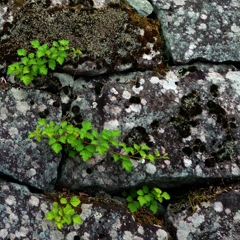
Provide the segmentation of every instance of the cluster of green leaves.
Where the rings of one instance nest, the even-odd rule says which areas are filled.
[[[130,189],[129,194],[125,191],[122,192],[122,195],[127,198],[128,203],[129,201],[128,208],[129,208],[131,212],[136,212],[137,210],[140,206],[144,206],[149,207],[152,212],[156,213],[158,208],[157,202],[158,200],[161,204],[163,202],[163,198],[167,200],[171,199],[170,198],[169,194],[167,192],[163,192],[158,188],[153,188],[150,193],[148,186],[143,186],[143,189],[138,190],[138,191],[134,188]],[[136,197],[137,199],[139,201],[136,201]]]
[[[16,75],[16,77],[23,81],[26,86],[34,79],[34,76],[41,75],[47,75],[48,71],[46,64],[48,63],[48,67],[55,71],[56,63],[57,61],[61,66],[64,62],[64,58],[71,54],[73,54],[75,58],[77,54],[81,54],[82,52],[80,50],[72,48],[72,53],[68,54],[64,51],[69,49],[68,45],[69,41],[65,40],[55,41],[53,43],[53,47],[47,50],[47,44],[43,44],[41,47],[38,40],[34,41],[31,41],[33,48],[37,48],[36,56],[32,53],[27,54],[26,50],[20,48],[17,52],[19,56],[24,56],[21,59],[21,63],[16,62],[11,65],[9,65],[8,69],[7,74],[11,74]]]
[[[53,202],[53,207],[52,211],[48,212],[46,216],[46,219],[51,221],[55,219],[55,223],[60,230],[61,230],[64,223],[67,223],[69,226],[72,222],[72,221],[76,224],[81,224],[82,222],[81,217],[77,214],[75,214],[75,210],[71,206],[76,207],[80,204],[80,200],[75,196],[72,197],[68,203],[67,199],[62,197],[62,195],[59,195],[59,203],[57,202]]]
[[[35,131],[29,134],[28,138],[36,137],[37,141],[40,142],[42,137],[49,137],[49,144],[54,151],[58,153],[63,149],[61,144],[65,145],[64,149],[67,154],[73,158],[79,153],[84,161],[86,161],[93,156],[94,153],[98,152],[102,157],[107,151],[113,154],[114,162],[117,162],[120,158],[122,161],[122,168],[128,170],[126,171],[131,171],[132,163],[129,158],[139,159],[140,158],[133,155],[140,154],[142,158],[146,158],[153,162],[157,159],[163,158],[167,160],[169,155],[165,154],[161,157],[158,151],[159,150],[155,150],[156,155],[155,157],[151,154],[147,155],[145,151],[150,149],[145,145],[140,146],[134,143],[134,148],[130,147],[127,147],[125,143],[119,143],[115,138],[121,136],[121,132],[117,130],[113,130],[111,131],[104,129],[100,135],[96,130],[93,130],[90,122],[82,122],[82,129],[77,128],[72,125],[68,125],[66,121],[61,122],[60,126],[56,125],[52,120],[48,125],[45,119],[42,119],[38,121],[39,126],[37,126]],[[126,154],[121,154],[110,150],[110,144],[116,147],[121,147],[125,150]],[[40,125],[41,126],[46,127],[42,130],[40,129]],[[127,154],[133,154],[130,156]],[[91,132],[88,131],[92,130]]]

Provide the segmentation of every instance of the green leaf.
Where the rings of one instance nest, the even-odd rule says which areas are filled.
[[[152,161],[153,162],[154,162],[154,158],[155,159],[153,155],[151,154],[150,154],[146,157],[148,157],[148,159]]]
[[[67,199],[65,198],[61,198],[60,200],[61,204],[67,204]]]
[[[81,151],[84,149],[84,145],[80,144],[77,144],[76,151],[80,152]]]
[[[103,129],[101,136],[103,138],[107,140],[109,140],[109,139],[112,135],[111,131],[107,130],[108,129]]]
[[[155,154],[156,156],[160,156],[159,152],[156,148],[155,150]]]
[[[37,58],[40,58],[45,55],[45,51],[43,50],[39,50],[36,52]]]
[[[27,53],[26,50],[22,49],[18,49],[17,52],[19,56],[26,56]]]
[[[23,74],[29,73],[30,71],[28,67],[26,65],[23,69]]]
[[[80,203],[81,202],[78,198],[77,196],[73,196],[70,200],[70,204],[71,202],[72,206],[77,207]]]
[[[38,48],[38,49],[42,50],[46,50],[47,48],[47,44],[43,44],[43,45]]]
[[[133,202],[133,200],[132,196],[128,196],[127,199],[128,202]]]
[[[49,69],[50,68],[53,70],[55,70],[56,65],[56,61],[53,59],[49,59],[48,62]]]
[[[63,129],[66,128],[67,124],[67,122],[65,121],[63,122],[61,122],[61,126]]]
[[[31,43],[33,46],[33,48],[37,48],[41,45],[40,44],[38,40],[34,41],[31,41]]]
[[[102,147],[104,147],[108,149],[110,148],[107,142],[105,141],[103,142],[101,142],[100,145]]]
[[[27,65],[29,61],[29,59],[27,57],[23,57],[21,60],[24,65]]]
[[[41,142],[41,136],[39,136],[35,139],[39,142]]]
[[[92,139],[91,144],[98,145],[98,141],[97,140],[93,140]]]
[[[59,54],[60,57],[64,57],[63,58],[68,56],[66,52],[64,51],[60,51]]]
[[[62,228],[63,223],[56,223],[57,226],[60,231]]]
[[[93,153],[88,151],[85,149],[81,151],[80,154],[81,155],[84,162],[87,161],[91,156],[92,158]]]
[[[93,146],[93,145],[89,145],[84,148],[86,149],[90,152],[95,153],[96,151],[96,147]]]
[[[39,74],[42,75],[47,75],[48,70],[46,66],[47,65],[41,65],[39,68]]]
[[[115,138],[113,137],[117,137],[121,136],[121,132],[118,130],[112,130],[112,135],[111,133],[112,136],[111,137]]]
[[[113,156],[115,162],[117,162],[120,158],[120,156],[115,154]]]
[[[138,152],[140,149],[139,145],[135,144],[134,143],[134,147]]]
[[[133,202],[128,205],[128,207],[132,213],[137,211],[137,210],[139,207],[139,203],[136,201]]]
[[[31,138],[35,137],[37,135],[33,132],[28,135],[28,139]]]
[[[59,57],[55,60],[61,65],[62,65],[64,61],[64,58],[63,57]]]
[[[86,130],[87,131],[92,129],[92,127],[91,122],[87,122],[83,121],[82,124],[82,128]]]
[[[57,202],[53,202],[53,206],[57,208],[58,207],[58,203]]]
[[[50,121],[49,126],[50,128],[56,125],[55,124],[53,121],[52,121]]]
[[[49,220],[52,221],[53,220],[55,216],[52,212],[48,212],[45,218],[47,219],[45,220]]]
[[[137,192],[135,188],[131,188],[129,194],[134,198],[138,197],[137,196]]]
[[[62,136],[57,140],[65,144],[66,142],[67,137],[66,136]],[[59,131],[62,130],[61,128]]]
[[[69,41],[65,40],[59,40],[59,43],[64,46],[69,44]]]
[[[52,137],[49,139],[49,140],[48,144],[51,145],[55,143],[56,141],[56,139]]]
[[[76,152],[72,150],[69,151],[69,156],[73,158],[75,158],[76,154]]]
[[[149,150],[150,148],[146,145],[142,145],[141,150]]]
[[[145,194],[149,193],[149,190],[147,186],[143,186],[143,191]]]
[[[126,148],[126,144],[124,143],[120,143],[119,146],[121,146],[125,149]]]
[[[150,206],[150,210],[154,212],[155,213],[156,213],[158,209],[157,202],[155,201],[154,200]]]
[[[28,61],[28,65],[33,65],[37,63],[35,59],[31,59]],[[29,53],[29,55],[30,55],[30,54]]]
[[[72,221],[71,222],[71,217],[69,216],[63,216],[63,220],[69,225],[70,225]]]
[[[51,53],[55,52],[57,49],[55,47],[51,47],[53,48],[50,48]],[[51,57],[51,56],[50,55],[50,57]]]
[[[54,151],[58,154],[62,149],[62,148],[61,144],[57,143],[55,143],[51,146]]]
[[[73,125],[68,125],[66,128],[66,132],[70,134],[72,134],[74,132],[74,128]]]
[[[60,127],[57,125],[55,125],[54,130],[54,131],[58,131]]]
[[[59,133],[61,136],[64,132],[64,130],[63,129],[59,129]]]
[[[167,192],[163,192],[162,195],[162,197],[166,199],[167,200],[171,199],[170,198],[170,196]]]
[[[137,193],[139,195],[144,195],[144,194],[143,190],[138,190]]]
[[[53,46],[59,47],[57,46],[59,46],[58,42],[54,41],[53,42]]]
[[[96,130],[92,130],[92,135],[96,138],[98,139],[99,135],[99,134]]]
[[[128,192],[124,191],[122,193],[123,197],[125,197],[126,198],[128,194],[126,193]]]
[[[113,146],[118,146],[118,141],[117,141],[113,139],[114,140],[110,140],[110,142],[111,142]]]
[[[29,83],[31,83],[34,78],[33,75],[29,74],[22,76],[21,79],[24,83],[27,87]]]
[[[28,58],[32,59],[33,57],[34,59],[34,53],[30,53],[29,55],[28,53]]]
[[[146,153],[144,151],[140,150],[139,152],[142,157],[146,157]]]
[[[123,156],[119,157],[122,158],[123,160],[122,163],[122,168],[127,170],[127,171],[131,172],[132,164],[132,163],[127,157],[127,159],[123,159],[123,158]]]
[[[147,202],[151,202],[152,200],[150,195],[146,195],[144,196]]]
[[[147,203],[147,202],[144,196],[140,196],[137,198],[141,206],[142,206]]]
[[[82,224],[82,221],[80,216],[76,214],[77,215],[73,215],[72,218],[74,223],[77,224]]]
[[[97,146],[96,150],[101,156],[105,156],[104,155],[107,150],[107,148],[102,146]]]

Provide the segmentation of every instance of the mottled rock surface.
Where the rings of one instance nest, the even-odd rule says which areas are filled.
[[[239,14],[240,10],[240,2],[236,0],[204,1],[195,0],[191,1],[179,0],[172,0],[168,1],[162,0],[152,0],[153,5],[161,22],[161,26],[168,50],[173,59],[174,63],[180,63],[185,64],[193,60],[207,60],[213,62],[236,61],[240,61],[240,18]]]
[[[106,78],[94,78],[90,84],[83,78],[74,81],[73,94],[78,96],[76,100],[72,102],[70,115],[74,117],[76,122],[84,120],[92,122],[94,128],[100,131],[104,128],[111,130],[116,129],[122,131],[122,137],[119,141],[123,141],[129,146],[144,143],[151,147],[152,151],[157,148],[162,156],[167,151],[170,160],[159,159],[154,164],[149,161],[140,161],[132,160],[133,165],[131,174],[123,170],[120,161],[115,163],[110,154],[103,157],[97,154],[87,162],[83,162],[79,156],[74,159],[65,159],[62,166],[62,181],[67,188],[74,179],[72,188],[77,189],[93,185],[101,187],[108,191],[113,191],[126,187],[131,187],[145,183],[165,188],[174,187],[197,183],[205,183],[211,180],[230,179],[239,179],[240,175],[239,162],[239,108],[235,103],[240,101],[240,92],[237,80],[240,74],[233,66],[196,64],[192,66],[171,67],[166,77],[154,76],[152,72],[137,72],[124,75],[113,75]]]
[[[10,88],[8,86],[6,92],[0,91],[0,149],[1,153],[0,158],[0,174],[4,174],[13,178],[25,184],[44,190],[53,190],[57,179],[57,169],[61,159],[61,154],[57,155],[49,148],[47,138],[40,143],[28,138],[29,133],[34,131],[37,125],[39,119],[47,116],[49,120],[52,120],[59,124],[61,120],[61,106],[57,107],[52,106],[59,98],[37,90]]]
[[[166,215],[168,222],[172,227],[176,239],[183,240],[207,240],[211,239],[218,240],[238,240],[240,235],[240,212],[239,208],[240,194],[239,190],[234,191],[220,194],[216,198],[211,200],[207,203],[207,202],[202,203],[201,206],[196,206],[196,210],[194,214],[190,216],[189,212],[190,204],[185,202],[177,212],[172,210],[177,207],[178,204],[169,204]]]
[[[108,240],[117,239],[121,240],[134,239],[142,240],[146,239],[153,240],[166,240],[168,239],[166,231],[159,226],[140,224],[135,221],[129,212],[118,206],[104,206],[93,204],[82,204],[82,211],[80,215],[83,222],[83,225],[64,225],[63,229],[59,231],[54,223],[45,219],[47,212],[51,210],[52,201],[39,194],[32,194],[26,186],[22,186],[17,184],[0,181],[0,214],[2,220],[0,224],[0,239],[25,239],[68,240],[72,240],[76,238],[89,240],[92,239],[104,239]]]

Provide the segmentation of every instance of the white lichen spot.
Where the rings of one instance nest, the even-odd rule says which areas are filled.
[[[197,176],[201,176],[202,174],[202,170],[200,166],[198,164],[195,169],[196,173]]]
[[[199,30],[206,30],[207,29],[207,25],[205,23],[201,23],[198,27]]]
[[[2,185],[1,189],[4,190],[10,190],[9,186],[5,185]]]
[[[110,91],[111,92],[115,94],[118,94],[118,92],[115,88],[111,88]]]
[[[143,235],[144,234],[144,230],[142,226],[139,226],[137,231],[138,231],[139,234]]]
[[[38,111],[41,112],[45,110],[47,108],[46,105],[42,104],[43,105],[38,105]]]
[[[154,76],[155,77],[151,77],[150,81],[153,85],[154,84],[160,83],[160,82],[159,78]]]
[[[122,98],[129,99],[131,98],[131,95],[128,91],[124,91],[122,96],[124,97]]]
[[[133,238],[133,236],[131,232],[129,231],[124,231],[123,236],[123,240],[132,240]]]
[[[164,160],[164,161],[167,166],[169,166],[171,162],[168,160]]]
[[[190,159],[184,158],[183,160],[185,168],[186,167],[190,167],[192,165],[192,161]]]
[[[185,0],[173,0],[174,3],[178,6],[186,5],[185,4]]]
[[[165,240],[169,239],[167,232],[162,229],[158,229],[160,230],[157,230],[156,235],[158,238],[159,239]]]
[[[31,196],[31,198],[29,200],[30,204],[34,206],[38,206],[39,202],[39,198],[35,197],[36,196]]]
[[[119,115],[117,114],[121,113],[122,109],[119,107],[118,106],[114,107],[112,110],[111,108],[111,113],[113,113],[115,115]]]
[[[217,212],[222,212],[223,210],[223,204],[220,202],[215,202],[213,208],[214,206],[214,210]]]
[[[143,91],[143,87],[142,86],[138,87],[138,88],[134,85],[132,89],[136,94],[139,94],[142,89]]]
[[[141,100],[141,104],[145,106],[147,103],[147,101],[146,100],[142,98]]]
[[[0,238],[2,239],[6,239],[7,235],[8,235],[8,231],[5,229],[1,229],[0,232]]]
[[[226,75],[226,79],[228,79],[230,81],[231,85],[236,92],[240,95],[240,81],[239,83],[240,75],[240,71],[229,71]]]
[[[105,171],[105,167],[101,165],[99,166],[97,166],[98,172],[104,172]]]
[[[14,136],[19,134],[18,129],[13,127],[12,126],[9,130],[9,133],[12,138],[14,138]]]
[[[233,175],[238,176],[239,176],[240,172],[240,170],[236,163],[232,163],[234,164],[231,164],[231,171]]]
[[[11,206],[11,205],[15,205],[16,203],[16,198],[13,196],[11,195],[7,197],[5,201],[6,201],[7,204]]]
[[[27,90],[15,88],[11,88],[11,90],[10,90],[12,93],[15,99],[19,101],[25,99],[26,99],[27,96],[26,91]]]
[[[199,17],[204,20],[207,19],[207,15],[205,14],[203,14]]]
[[[139,33],[142,37],[143,35],[144,37],[145,31],[144,29],[140,29],[139,32]]]
[[[127,107],[126,110],[129,114],[129,112],[133,112],[140,113],[142,108],[143,107],[139,104],[131,104],[128,109]]]
[[[233,218],[234,223],[238,223],[239,225],[240,221],[240,210],[238,210],[235,214]]]
[[[0,119],[3,120],[7,119],[7,111],[8,113],[7,108],[3,107],[2,107],[0,109]]]
[[[94,215],[95,221],[98,222],[102,216],[103,215],[99,212],[96,212]]]
[[[36,170],[32,168],[30,169],[26,172],[26,176],[30,178],[36,174]]]
[[[146,82],[145,81],[142,77],[139,82],[141,86],[142,85]]]
[[[92,104],[92,108],[96,108],[98,104],[96,103],[98,102],[93,102]]]
[[[16,109],[20,112],[24,114],[22,115],[26,115],[26,113],[29,109],[30,111],[30,107],[27,102],[22,102],[18,101],[16,104]]]
[[[191,57],[194,53],[192,50],[187,50],[189,51],[186,51],[185,55],[184,53],[184,58],[187,59]]]
[[[174,90],[176,94],[177,92],[177,85],[175,83],[179,81],[179,78],[174,74],[175,73],[171,71],[167,73],[165,80],[161,81],[161,85],[163,86],[164,90]]]
[[[233,25],[231,27],[231,31],[235,33],[240,33],[240,27],[235,24],[237,23],[233,23]]]
[[[113,102],[117,100],[115,96],[113,96],[109,99]]]
[[[228,216],[231,212],[232,211],[228,208],[227,209],[226,207],[225,212]]]
[[[108,122],[105,122],[104,125],[104,129],[111,130],[118,130],[119,122],[116,120],[112,120]]]
[[[92,210],[91,212],[92,206],[92,204],[82,204],[81,209],[82,207],[82,213],[80,215],[83,222],[87,219],[87,218],[92,216]]]
[[[151,163],[147,163],[149,164],[146,164],[146,172],[150,174],[154,174],[156,171],[156,166]]]

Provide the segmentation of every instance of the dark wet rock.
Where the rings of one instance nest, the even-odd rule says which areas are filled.
[[[59,124],[61,119],[61,106],[55,108],[53,104],[58,98],[37,90],[10,88],[8,86],[6,92],[0,91],[0,122],[1,126],[0,131],[0,163],[0,174],[4,174],[13,178],[27,185],[29,185],[42,190],[53,190],[57,179],[57,169],[62,155],[55,154],[49,147],[47,139],[43,139],[40,144],[36,140],[28,139],[28,134],[36,129],[37,121],[41,118],[46,118],[50,121],[52,120],[57,124]]]
[[[170,160],[159,159],[154,164],[149,161],[140,161],[132,160],[133,167],[130,173],[122,169],[121,162],[114,163],[110,153],[103,157],[97,154],[86,162],[82,162],[80,155],[74,159],[67,158],[63,161],[61,182],[65,188],[71,185],[74,190],[92,186],[98,186],[108,191],[114,191],[147,183],[151,186],[156,185],[162,188],[169,188],[191,184],[206,183],[211,180],[220,181],[224,175],[224,179],[239,179],[240,175],[238,151],[239,139],[239,109],[235,103],[239,101],[240,93],[237,81],[240,72],[226,65],[213,65],[195,64],[194,68],[190,66],[173,67],[165,76],[154,76],[152,72],[139,72],[95,78],[90,82],[86,79],[80,78],[74,82],[73,94],[79,96],[72,102],[70,112],[75,124],[81,127],[81,121],[90,121],[99,133],[103,128],[111,130],[116,129],[121,131],[122,135],[120,141],[124,141],[129,147],[135,143],[140,144],[144,143],[151,147],[152,151],[157,148],[161,155],[168,152]],[[213,86],[217,87],[218,96],[212,93]],[[74,113],[73,109],[79,109]]]
[[[52,210],[52,201],[39,194],[32,194],[26,186],[22,186],[17,184],[0,181],[0,214],[2,220],[0,226],[0,239],[41,239],[46,240],[50,239],[67,240],[72,240],[76,238],[81,239],[96,239],[103,238],[107,240],[116,239],[122,240],[127,239],[136,239],[141,240],[148,239],[167,240],[168,236],[166,232],[162,227],[158,226],[142,224],[135,222],[131,214],[120,206],[88,204],[83,204],[81,207],[81,213],[80,215],[83,222],[81,225],[64,225],[61,231],[59,231],[53,221],[51,222],[45,219],[45,217],[48,211]]]
[[[201,206],[197,205],[195,211],[195,213],[191,215],[191,211],[189,211],[189,207],[191,209],[189,202],[183,203],[178,211],[173,210],[178,207],[178,203],[174,204],[169,204],[166,215],[166,217],[168,220],[168,224],[171,228],[173,232],[171,232],[172,236],[175,235],[177,240],[186,240],[190,239],[199,240],[207,240],[211,239],[222,240],[222,239],[235,240],[239,239],[240,231],[239,225],[240,219],[239,203],[240,201],[240,193],[238,189],[234,191],[220,194],[215,199],[211,199],[209,202],[205,202],[201,203]]]
[[[152,0],[153,5],[161,22],[162,30],[170,56],[173,58],[174,63],[181,63],[185,64],[193,60],[205,60],[213,62],[236,61],[240,61],[239,43],[240,29],[239,16],[240,6],[240,2],[235,0],[207,1],[186,1],[182,0],[178,1]]]

